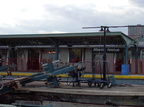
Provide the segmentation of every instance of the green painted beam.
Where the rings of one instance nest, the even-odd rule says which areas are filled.
[[[8,35],[10,34],[6,35],[0,35],[0,38],[41,38],[52,37],[50,38],[59,37],[83,37],[87,36],[85,37],[90,36],[103,36],[104,35],[103,32],[92,32],[88,33],[63,33],[49,34],[12,34]],[[120,32],[107,32],[107,36],[123,35],[122,34],[124,33]]]

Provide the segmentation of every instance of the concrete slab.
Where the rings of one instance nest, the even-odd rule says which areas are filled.
[[[53,101],[68,102],[79,103],[84,104],[107,105],[111,104],[109,105],[128,106],[144,106],[144,87],[143,85],[139,85],[121,84],[116,85],[118,86],[114,86],[111,88],[107,88],[106,86],[102,89],[94,87],[88,87],[87,83],[83,83],[82,82],[81,87],[74,87],[71,85],[66,85],[68,84],[64,82],[60,84],[60,87],[56,88],[52,88],[46,87],[45,82],[43,81],[36,81],[38,82],[33,82],[28,84],[27,83],[25,87],[18,88],[15,94],[15,97],[17,93],[18,94],[20,99],[20,96],[24,97],[23,94],[33,97],[35,96],[35,99],[40,100],[40,97],[42,101]],[[39,98],[36,98],[37,97]]]

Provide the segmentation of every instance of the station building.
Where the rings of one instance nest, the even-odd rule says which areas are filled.
[[[85,72],[88,73],[92,73],[92,71],[97,72],[95,73],[100,73],[100,69],[98,64],[100,64],[96,62],[101,62],[103,59],[104,47],[104,43],[106,43],[106,51],[107,66],[109,70],[108,73],[113,74],[122,74],[122,65],[128,65],[129,67],[129,74],[144,74],[144,45],[140,44],[140,42],[143,37],[141,36],[133,39],[121,32],[107,32],[106,35],[106,42],[104,40],[104,33],[102,32],[91,32],[87,33],[68,33],[46,34],[22,34],[4,35],[0,35],[0,66],[1,66],[14,63],[16,67],[15,71],[22,72],[42,72],[42,69],[41,64],[47,62],[47,60],[51,59],[55,60],[59,60],[60,64],[63,65],[68,63],[73,64],[78,64],[79,62],[84,66],[86,67]]]

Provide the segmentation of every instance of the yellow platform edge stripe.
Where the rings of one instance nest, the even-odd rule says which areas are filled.
[[[118,79],[144,79],[144,75],[114,75],[115,78]],[[88,74],[83,76],[85,77],[83,78],[92,78],[92,75]],[[104,76],[99,75],[95,75],[95,78],[102,78]],[[69,77],[65,74],[60,74],[62,75],[58,75],[64,77]],[[113,75],[106,75],[108,76],[112,76]]]
[[[144,79],[144,75],[115,75],[113,76],[117,79]],[[29,76],[37,73],[33,73],[19,72],[12,72],[12,74],[11,72],[12,76]],[[92,78],[92,75],[91,74],[87,74],[82,77],[86,78]],[[66,74],[61,74],[57,76],[65,77],[68,77],[68,75]],[[6,75],[4,76],[8,75],[7,72],[0,72],[0,75]],[[95,78],[102,78],[102,75],[95,75]],[[112,74],[108,74],[110,75],[106,75],[109,76],[114,75]]]

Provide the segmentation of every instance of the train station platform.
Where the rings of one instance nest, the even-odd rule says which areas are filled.
[[[58,87],[57,88],[49,87],[44,83],[47,81],[43,80],[31,82],[27,84],[23,87],[19,84],[18,88],[16,90],[9,93],[4,96],[0,96],[0,99],[8,99],[8,100],[12,99],[13,103],[18,102],[24,102],[31,101],[38,102],[42,105],[53,105],[50,107],[65,107],[66,105],[69,107],[88,107],[86,106],[93,107],[130,107],[128,106],[136,107],[140,107],[144,106],[144,85],[134,84],[126,82],[129,81],[135,81],[139,80],[140,83],[143,84],[143,77],[142,75],[140,79],[133,77],[138,75],[119,75],[122,76],[128,76],[130,77],[125,79],[119,78],[118,80],[117,75],[113,75],[116,77],[117,84],[112,84],[114,85],[110,88],[106,86],[102,89],[98,88],[93,85],[90,88],[87,82],[81,82],[81,85],[77,86],[78,85],[73,86],[73,85],[69,83],[71,81],[60,81],[60,83]],[[17,80],[23,78],[24,74],[22,77],[18,77],[15,75],[11,76],[5,76],[3,81],[8,80],[6,81]],[[86,78],[91,78],[92,75],[88,74],[84,75],[86,80]],[[66,74],[62,74],[63,78],[67,79]],[[100,75],[96,75],[97,78],[100,78]],[[119,81],[119,79],[123,80],[124,81]]]
[[[68,84],[65,82],[61,82],[60,86],[58,88],[54,88],[46,87],[45,83],[42,81],[36,81],[26,85],[25,87],[20,87],[13,93],[8,94],[17,100],[23,100],[27,101],[28,100],[39,101],[43,103],[43,105],[47,105],[52,104],[50,105],[55,105],[54,107],[66,107],[66,104],[70,106],[67,107],[130,107],[128,106],[135,107],[143,107],[144,105],[144,86],[142,85],[136,85],[124,84],[120,84],[110,87],[112,88],[107,88],[106,86],[102,89],[93,86],[91,87],[87,87],[89,86],[85,83],[82,83],[80,87],[76,86],[74,87],[70,85],[66,85]],[[59,105],[56,106],[56,103],[57,104]]]

